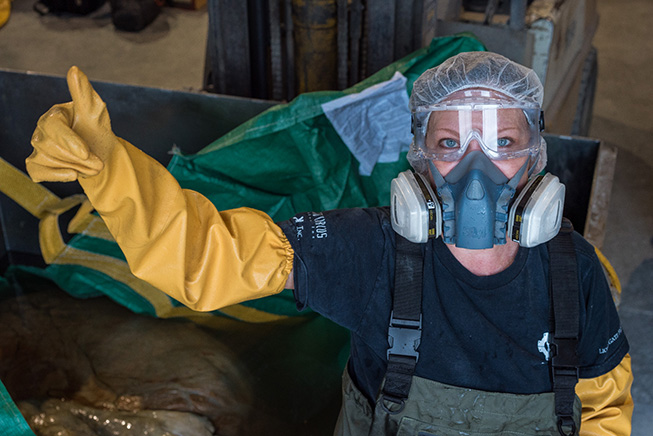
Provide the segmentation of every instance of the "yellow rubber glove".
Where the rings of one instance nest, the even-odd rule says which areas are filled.
[[[576,392],[582,403],[582,412],[580,436],[629,436],[631,432],[631,424],[633,409],[633,402],[630,390],[633,380],[630,355],[626,355],[619,365],[607,374],[591,379],[580,379],[576,387]]]
[[[245,208],[218,212],[211,202],[199,193],[182,189],[169,172],[156,161],[127,142],[113,135],[106,106],[80,70],[73,66],[66,77],[73,102],[55,106],[39,119],[32,141],[34,152],[26,161],[28,172],[34,181],[65,181],[78,180],[94,207],[101,215],[124,254],[133,273],[193,309],[204,311],[212,310],[239,302],[273,294],[282,291],[292,269],[293,251],[281,229],[263,212]]]

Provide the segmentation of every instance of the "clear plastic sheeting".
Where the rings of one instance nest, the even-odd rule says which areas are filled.
[[[153,435],[162,436],[330,434],[338,414],[342,365],[348,353],[348,334],[344,329],[315,314],[262,325],[222,318],[209,329],[187,320],[160,319],[134,313],[106,298],[75,299],[59,289],[50,281],[31,274],[28,269],[11,267],[7,275],[12,286],[5,286],[0,296],[0,377],[8,392],[36,436],[130,436]],[[0,433],[15,436],[31,436],[25,424],[23,433]]]
[[[22,402],[18,404],[19,409],[38,436],[112,436],[116,435],[143,436],[212,436],[214,432],[214,427],[208,419],[191,413],[161,410],[156,411],[148,410],[132,412],[101,409],[85,406],[72,401],[50,399],[44,402],[38,407],[28,402]]]
[[[79,429],[79,433],[71,432],[66,434],[90,434],[86,426],[101,434],[148,434],[148,428],[160,430],[150,434],[164,434],[164,428],[172,434],[203,434],[195,432],[172,433],[172,417],[190,415],[204,418],[200,423],[184,418],[187,424],[205,429],[212,427],[219,435],[240,435],[247,427],[252,405],[252,384],[243,363],[222,338],[200,328],[188,321],[166,321],[135,314],[105,298],[78,300],[67,295],[50,282],[18,273],[14,277],[19,293],[16,297],[5,296],[0,305],[0,377],[37,435],[50,435],[58,425]],[[168,417],[161,410],[176,413]]]

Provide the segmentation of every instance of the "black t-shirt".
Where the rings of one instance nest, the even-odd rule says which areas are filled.
[[[423,282],[423,331],[415,375],[447,384],[487,391],[527,394],[552,391],[547,336],[551,329],[548,267],[548,252],[545,244],[529,249],[521,247],[512,265],[496,275],[479,277],[471,273],[458,262],[439,237],[426,243]],[[295,251],[294,266],[295,298],[300,309],[308,307],[351,331],[351,354],[349,370],[354,382],[372,403],[375,399],[387,367],[388,330],[394,280],[395,234],[391,227],[388,208],[336,210],[322,213],[304,213],[280,224]],[[619,363],[628,351],[628,343],[622,330],[606,279],[593,247],[575,232],[573,238],[577,255],[579,280],[581,286],[579,358],[581,378],[591,378],[607,373]]]

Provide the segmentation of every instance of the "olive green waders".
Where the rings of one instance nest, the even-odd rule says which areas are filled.
[[[555,410],[554,393],[521,395],[480,391],[450,386],[418,377],[413,377],[409,395],[402,408],[397,404],[386,400],[380,395],[374,409],[353,383],[346,368],[343,377],[343,403],[334,435],[352,436],[382,436],[386,435],[413,436],[560,436]],[[577,429],[580,429],[581,401],[575,397],[573,418]]]

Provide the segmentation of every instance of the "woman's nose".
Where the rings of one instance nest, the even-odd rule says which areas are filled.
[[[469,142],[465,151],[464,155],[466,155],[472,151],[483,151],[483,149],[481,146],[480,142],[476,138],[472,138]]]
[[[468,149],[469,150],[482,150],[480,142],[476,139],[472,139],[469,144]]]

